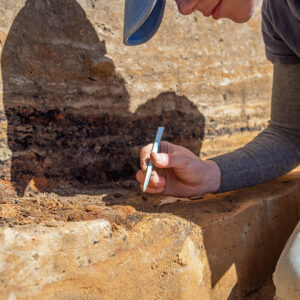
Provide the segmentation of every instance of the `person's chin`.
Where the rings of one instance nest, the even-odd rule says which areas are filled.
[[[251,14],[238,15],[224,16],[223,18],[227,18],[231,20],[236,23],[245,23],[251,19],[253,17],[254,13],[249,13]],[[222,18],[222,16],[220,17]]]

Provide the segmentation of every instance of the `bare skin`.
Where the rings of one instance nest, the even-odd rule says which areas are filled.
[[[253,15],[258,4],[260,0],[175,0],[177,4],[179,10],[182,14],[186,15],[190,14],[195,11],[199,11],[203,13],[203,15],[207,17],[211,16],[215,19],[223,18],[227,18],[233,20],[234,22],[241,23],[247,22]]]
[[[149,144],[141,149],[140,156],[141,170],[137,171],[136,178],[140,183],[142,188],[144,181],[148,161],[151,159],[156,169],[152,173],[146,193],[160,194],[179,197],[187,197],[200,196],[206,193],[211,193],[215,192],[219,189],[221,181],[221,173],[219,167],[214,161],[208,160],[203,160],[195,155],[187,149],[167,142],[161,142],[159,154],[151,153],[153,144]],[[195,11],[200,11],[203,15],[207,17],[211,16],[215,19],[224,18],[228,18],[238,23],[243,23],[247,21],[252,17],[260,0],[175,0],[181,14],[188,15]]]
[[[151,159],[156,169],[152,172],[148,187],[146,192],[151,193],[159,193],[166,195],[180,197],[190,197],[203,195],[203,194],[217,191],[220,185],[220,180],[221,176],[219,168],[215,162],[207,160],[207,161],[202,160],[186,148],[163,141],[160,145],[159,153],[150,153],[154,144],[150,144],[142,148],[140,154],[141,170],[138,171],[136,176],[138,181],[141,183],[141,190],[145,177],[145,173],[147,169],[147,164],[151,157]]]

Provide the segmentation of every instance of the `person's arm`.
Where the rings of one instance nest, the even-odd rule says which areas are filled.
[[[300,64],[296,65],[292,65],[274,64],[274,70],[272,99],[271,118],[270,125],[251,142],[245,146],[231,153],[219,156],[211,159],[219,166],[221,173],[221,184],[217,192],[223,192],[252,186],[274,179],[283,175],[295,168],[300,164]]]
[[[161,143],[159,154],[151,153],[152,144],[145,146],[140,152],[141,168],[137,174],[138,181],[143,185],[148,160],[151,158],[156,168],[152,173],[147,191],[149,193],[161,193],[165,195],[184,197],[198,196],[206,193],[223,192],[253,186],[281,176],[296,167],[300,162],[300,64],[298,65],[274,65],[274,74],[271,119],[269,127],[260,134],[251,142],[245,146],[231,153],[223,155],[204,161],[185,148],[165,142]]]

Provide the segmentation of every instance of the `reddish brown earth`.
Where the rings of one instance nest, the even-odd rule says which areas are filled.
[[[24,197],[17,197],[11,184],[5,181],[0,181],[0,237],[3,241],[3,262],[8,263],[10,271],[3,273],[6,284],[3,291],[15,290],[16,295],[24,293],[22,285],[13,286],[10,280],[11,276],[20,276],[19,263],[27,267],[35,262],[27,261],[27,253],[40,253],[38,264],[41,274],[48,274],[47,268],[55,268],[50,272],[54,274],[70,266],[63,259],[67,253],[70,260],[75,259],[72,241],[56,248],[57,238],[66,236],[67,241],[74,240],[77,251],[88,254],[87,260],[96,261],[82,274],[79,266],[63,274],[69,284],[68,290],[60,280],[46,287],[48,293],[46,299],[54,299],[55,292],[60,293],[62,288],[68,293],[67,300],[80,293],[74,290],[74,275],[81,282],[85,282],[80,276],[106,270],[124,271],[127,275],[133,276],[129,268],[137,268],[139,273],[146,267],[156,272],[150,280],[155,280],[147,288],[161,289],[171,294],[165,299],[187,299],[199,292],[198,280],[203,276],[203,295],[209,291],[208,279],[212,281],[211,299],[223,300],[227,293],[226,300],[271,300],[274,293],[274,287],[271,282],[271,275],[283,246],[299,217],[299,173],[293,173],[276,181],[253,188],[219,195],[209,195],[196,199],[180,199],[142,193],[136,181],[126,181],[98,186],[63,186],[42,191],[38,189],[33,180],[26,189]],[[102,238],[89,234],[76,240],[77,230],[85,232],[90,220],[107,222],[112,232]],[[133,288],[130,293],[118,283],[115,293],[127,297],[140,294],[138,286],[145,283],[143,278],[135,277],[129,281],[122,274],[125,286],[130,283]],[[89,299],[96,299],[100,294],[94,294],[94,287],[103,284],[108,288],[102,294],[110,298],[111,285],[115,284],[109,276],[102,276],[101,281],[87,284],[86,290],[92,295]],[[22,236],[31,235],[37,240],[35,244],[29,244],[24,249]],[[109,255],[102,265],[103,255],[112,247],[117,249],[113,260]],[[51,239],[55,240],[53,253],[43,254]],[[191,285],[183,296],[180,283],[189,280]],[[41,261],[50,261],[55,253],[59,253],[59,259],[55,257],[55,263],[44,265]],[[179,257],[188,257],[187,266],[176,263]],[[17,259],[12,261],[6,254],[10,253]],[[201,264],[205,266],[202,274],[198,268]],[[29,283],[33,285],[36,279],[35,274]],[[49,240],[48,235],[51,231],[55,235]],[[15,236],[11,242],[6,235]],[[97,251],[85,247],[94,247],[98,245]],[[36,299],[28,297],[23,299]],[[47,281],[47,277],[42,278]]]

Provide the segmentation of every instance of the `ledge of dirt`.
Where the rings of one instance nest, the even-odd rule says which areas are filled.
[[[56,193],[32,193],[22,198],[2,197],[1,203],[0,252],[0,299],[162,299],[250,299],[256,292],[261,293],[266,290],[270,293],[270,285],[265,286],[269,281],[277,260],[286,241],[300,217],[300,173],[292,173],[280,179],[251,189],[217,195],[208,195],[201,199],[193,200],[144,195],[134,187],[86,190],[66,189]]]

